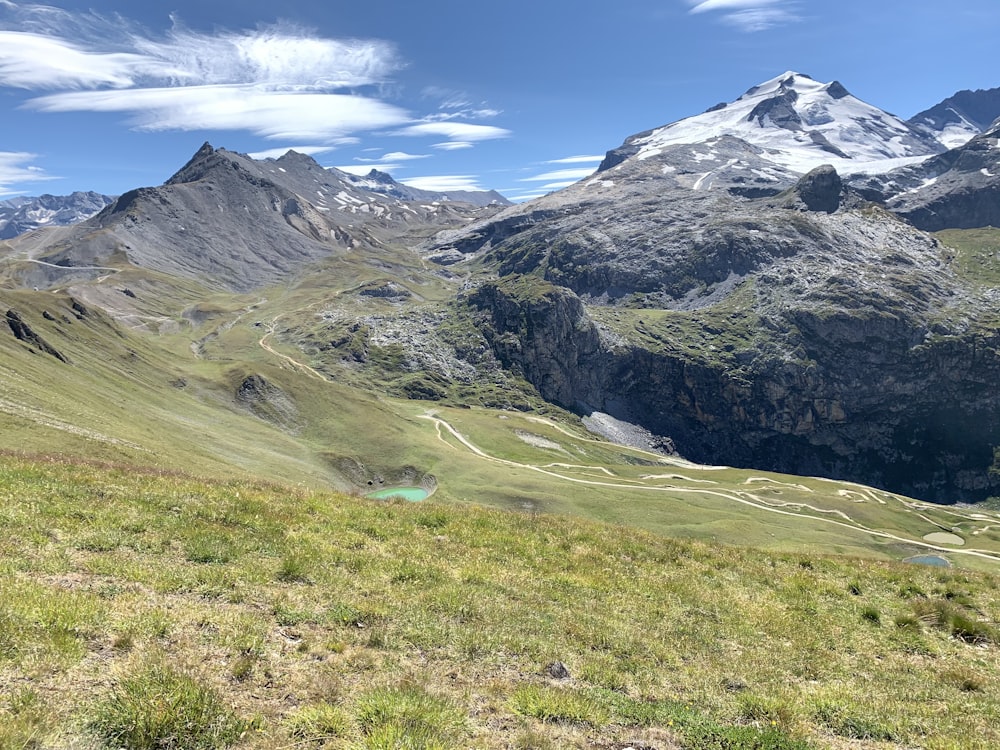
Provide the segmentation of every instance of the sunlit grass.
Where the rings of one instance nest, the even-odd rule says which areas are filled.
[[[989,676],[997,671],[998,580],[994,574],[710,545],[567,518],[441,504],[388,502],[247,482],[212,483],[179,476],[7,459],[0,466],[0,486],[6,497],[0,604],[0,688],[20,699],[0,705],[6,744],[56,737],[65,745],[98,741],[97,716],[128,709],[122,691],[134,677],[152,687],[154,665],[211,694],[241,732],[228,735],[236,747],[266,748],[309,742],[335,747],[585,747],[590,737],[627,741],[640,729],[658,742],[709,748],[822,748],[843,740],[945,749],[1000,741],[1000,688]],[[571,677],[557,681],[545,671],[554,660],[566,664]]]

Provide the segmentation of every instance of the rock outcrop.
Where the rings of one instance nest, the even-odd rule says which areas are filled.
[[[299,411],[294,401],[280,388],[258,374],[252,374],[242,379],[236,389],[235,396],[236,401],[259,418],[272,423],[282,428],[293,432],[297,430],[299,423]]]
[[[840,207],[841,195],[843,187],[841,179],[835,168],[829,165],[822,165],[815,168],[801,178],[793,189],[793,193],[809,211],[821,211],[827,213],[833,213]]]
[[[894,170],[883,175],[850,178],[849,184],[868,198],[884,204],[886,208],[926,231],[1000,226],[1000,120],[985,132],[971,139],[968,143],[919,164]]]
[[[64,363],[68,363],[68,359],[60,352],[49,344],[24,320],[19,312],[10,308],[6,313],[6,321],[14,337],[41,352],[49,355]]]

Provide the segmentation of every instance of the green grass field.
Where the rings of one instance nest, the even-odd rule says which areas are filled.
[[[389,502],[246,481],[210,482],[168,472],[5,457],[0,462],[0,519],[6,532],[0,545],[0,748],[178,747],[504,748],[623,747],[629,742],[660,748],[980,748],[1000,743],[996,574],[857,559],[765,551],[679,539],[562,516],[508,512],[465,504]],[[569,677],[555,678],[554,661],[564,664]]]

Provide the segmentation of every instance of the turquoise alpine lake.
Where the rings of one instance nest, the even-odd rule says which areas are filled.
[[[397,497],[413,502],[418,502],[427,498],[430,493],[425,489],[418,487],[398,487],[396,488],[388,488],[365,494],[365,497],[375,499],[385,499]]]
[[[904,562],[914,563],[939,567],[951,567],[951,562],[941,556],[933,555],[919,555],[911,557],[905,559]]]

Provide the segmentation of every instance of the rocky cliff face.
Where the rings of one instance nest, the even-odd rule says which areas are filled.
[[[636,313],[634,327],[598,325],[576,294],[533,277],[512,276],[480,286],[467,300],[498,359],[534,384],[544,398],[585,414],[599,410],[671,438],[687,459],[865,481],[911,495],[944,502],[980,499],[998,491],[997,479],[989,474],[993,445],[1000,443],[1000,410],[993,386],[1000,381],[1000,333],[944,328],[929,330],[922,315],[887,300],[888,306],[831,304],[820,296],[810,305],[789,307],[782,290],[768,286],[776,278],[736,292],[745,299],[725,313],[706,311],[661,316],[652,311]],[[742,337],[731,332],[742,326]]]

